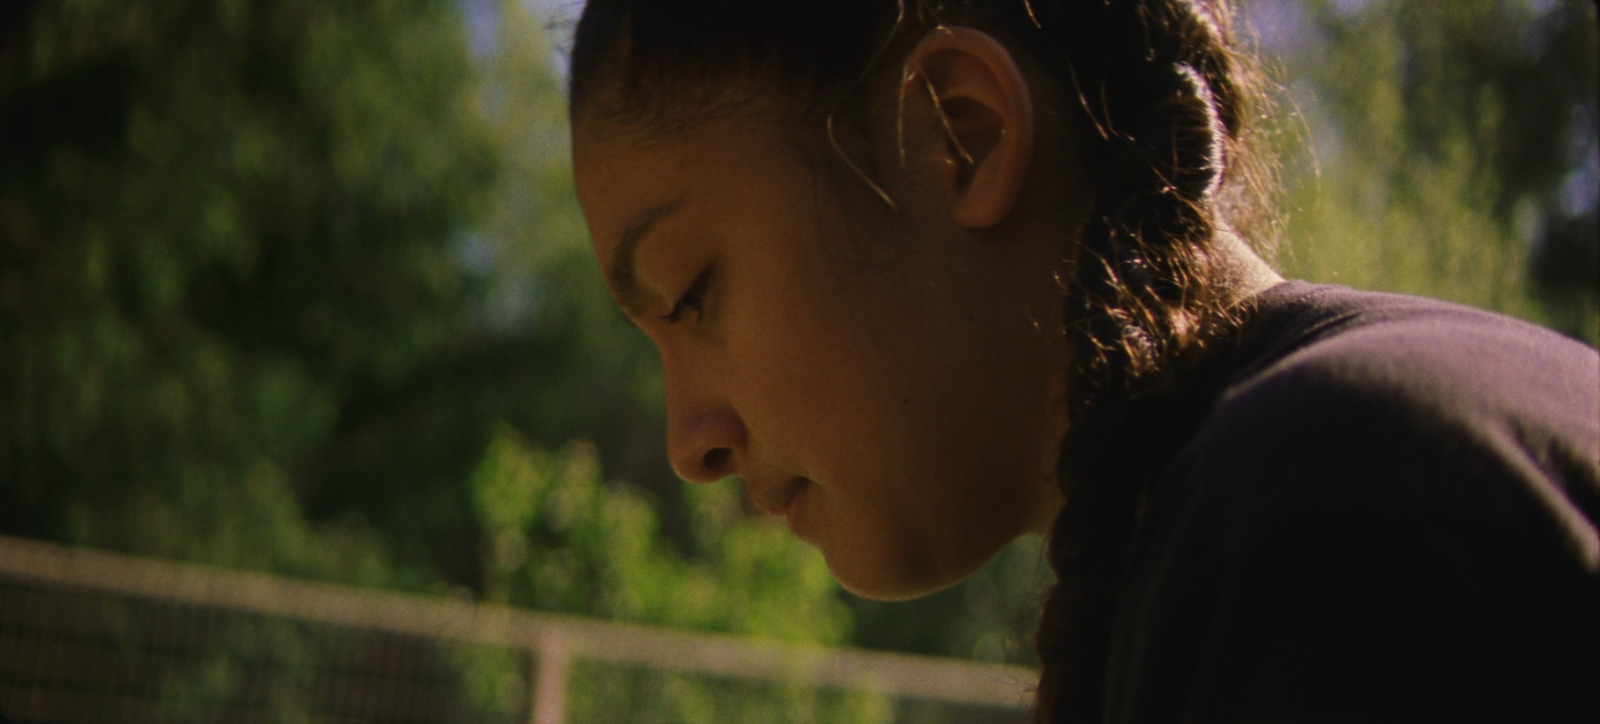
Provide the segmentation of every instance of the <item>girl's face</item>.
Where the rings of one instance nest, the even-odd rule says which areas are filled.
[[[655,342],[663,361],[668,414],[668,451],[677,473],[695,483],[740,476],[759,510],[785,518],[794,534],[819,548],[840,584],[863,596],[888,599],[923,595],[962,580],[1018,534],[1046,527],[1060,505],[1052,471],[1064,423],[1060,410],[1066,362],[1059,327],[1061,295],[1053,276],[1060,249],[962,228],[942,213],[939,193],[898,169],[891,184],[901,212],[846,212],[833,176],[813,171],[771,119],[745,112],[654,139],[608,122],[580,117],[573,139],[577,190],[608,285],[623,311]]]

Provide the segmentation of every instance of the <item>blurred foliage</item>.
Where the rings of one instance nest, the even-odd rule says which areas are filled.
[[[683,498],[695,532],[692,556],[682,556],[661,537],[656,507],[631,487],[602,483],[595,449],[576,442],[557,455],[536,447],[508,428],[495,438],[470,484],[487,539],[486,598],[491,602],[794,642],[842,645],[850,632],[850,619],[819,552],[796,541],[784,527],[745,515],[737,490],[730,486],[696,486]]]
[[[349,416],[370,400],[422,377],[460,346],[464,283],[450,258],[450,233],[475,214],[493,178],[496,151],[471,96],[474,74],[450,3],[187,2],[123,3],[66,0],[14,4],[0,79],[4,149],[0,172],[0,391],[8,410],[0,420],[0,517],[7,531],[147,553],[378,583],[372,561],[386,556],[381,538],[360,511],[308,523],[296,503],[319,460],[346,443]]]
[[[1600,233],[1596,226],[1600,178],[1597,23],[1594,3],[1577,0],[1479,0],[1474,2],[1412,3],[1394,1],[1260,0],[1255,14],[1277,25],[1282,37],[1267,48],[1278,55],[1313,142],[1305,151],[1286,147],[1289,224],[1282,264],[1291,275],[1367,288],[1395,290],[1454,300],[1523,317],[1595,344],[1600,343]]]
[[[478,537],[464,480],[489,442],[494,419],[507,419],[552,445],[582,433],[617,451],[620,471],[663,480],[648,372],[636,371],[651,353],[610,308],[587,257],[566,169],[564,106],[536,21],[508,2],[500,51],[487,63],[472,57],[456,2],[65,2],[9,3],[0,48],[0,306],[0,528],[7,532],[188,559],[407,587],[481,584]]]
[[[603,484],[594,447],[583,443],[570,444],[560,455],[548,452],[507,427],[498,434],[471,480],[474,499],[488,539],[486,598],[497,603],[798,643],[841,645],[847,642],[851,618],[819,553],[795,540],[783,527],[745,515],[737,491],[729,486],[698,486],[683,498],[695,534],[693,555],[684,557],[660,535],[656,507],[629,486]],[[879,721],[889,719],[888,701],[867,693],[823,693],[806,687],[717,680],[595,662],[579,664],[571,709],[574,721]]]

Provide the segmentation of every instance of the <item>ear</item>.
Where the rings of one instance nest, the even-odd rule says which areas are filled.
[[[1014,209],[1034,148],[1034,111],[1031,91],[1010,52],[998,40],[973,28],[940,26],[932,30],[909,53],[900,91],[903,98],[929,101],[945,138],[933,168],[948,196],[954,220],[969,228],[991,227],[1003,221]]]

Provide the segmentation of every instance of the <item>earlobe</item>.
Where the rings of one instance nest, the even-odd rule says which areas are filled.
[[[995,226],[1009,216],[1016,204],[1034,148],[1034,112],[1031,92],[1011,53],[998,41],[981,31],[963,27],[936,27],[907,55],[908,72],[903,75],[902,95],[917,94],[929,100],[945,140],[936,169],[949,196],[951,216],[960,224],[973,229]]]

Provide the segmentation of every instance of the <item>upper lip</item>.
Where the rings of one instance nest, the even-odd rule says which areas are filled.
[[[752,483],[747,483],[752,501],[757,509],[769,516],[785,516],[795,496],[808,482],[806,478],[795,477],[777,485],[763,485]]]

